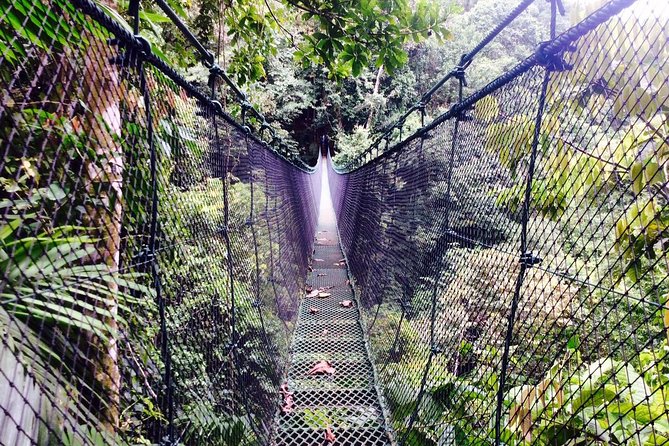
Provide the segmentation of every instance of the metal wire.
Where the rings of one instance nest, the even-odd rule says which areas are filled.
[[[137,35],[139,4],[134,4],[134,35],[88,0],[12,1],[1,12],[0,207],[0,444],[376,445],[547,444],[665,444],[669,440],[667,304],[668,160],[667,13],[653,1],[612,0],[559,36],[554,35],[560,1],[551,1],[551,36],[527,60],[464,99],[465,63],[449,78],[458,80],[459,101],[446,113],[367,163],[367,154],[347,170],[327,160],[310,169],[273,151],[245,125],[253,111],[244,103],[241,123],[231,118],[216,101],[187,82]],[[321,186],[325,169],[330,193]]]

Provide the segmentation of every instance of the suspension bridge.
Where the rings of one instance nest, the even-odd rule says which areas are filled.
[[[139,34],[140,3],[130,2],[130,22],[92,0],[12,0],[0,8],[0,149],[0,242],[0,445],[434,445],[669,445],[667,264],[669,124],[669,16],[666,1],[609,0],[560,30],[556,18],[565,12],[561,1],[539,2],[550,11],[546,37],[527,58],[484,86],[467,86],[467,74],[479,54],[535,2],[522,0],[440,80],[354,159],[339,162],[324,136],[316,166],[304,164],[165,0],[155,1],[209,68],[208,89],[187,80]],[[458,98],[433,121],[426,118],[432,96],[449,85]],[[405,130],[414,113],[421,119],[418,131]]]

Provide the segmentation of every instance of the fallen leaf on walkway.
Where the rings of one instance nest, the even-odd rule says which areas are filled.
[[[328,239],[326,238],[317,238],[317,241],[328,241]]]
[[[284,398],[284,403],[282,407],[281,408],[282,412],[286,414],[292,413],[294,410],[294,403],[293,396],[291,395],[285,395]]]
[[[292,395],[293,393],[288,390],[288,383],[286,383],[284,382],[280,387],[280,392],[285,395]]]
[[[294,404],[293,393],[288,390],[288,383],[283,383],[280,387],[280,392],[283,396],[283,404],[281,409],[284,414],[288,414],[294,412]]]
[[[319,258],[315,258],[314,261],[317,262],[323,262],[324,260]]]
[[[312,272],[313,270],[312,266],[309,265],[308,267],[308,271]]]
[[[340,305],[344,307],[345,308],[349,308],[353,306],[353,302],[350,300],[345,300],[341,302],[340,301]]]
[[[339,260],[338,259],[338,263],[345,263],[346,260],[343,258]]]
[[[317,297],[320,293],[321,292],[317,289],[315,290],[313,290],[306,295],[306,298],[312,298]]]
[[[335,369],[328,361],[322,360],[317,363],[313,368],[309,370],[308,375],[327,374],[331,375],[335,373]]]
[[[311,314],[315,314],[319,312],[319,309],[314,307],[310,307],[309,309],[309,313]]]
[[[351,285],[350,280],[347,280],[346,283],[347,286],[350,286]]]
[[[322,336],[327,336],[329,332],[327,331],[329,330],[325,329],[322,332]]]
[[[318,272],[317,277],[320,277],[327,276],[327,273],[319,273]]]
[[[325,440],[330,443],[334,443],[336,440],[336,438],[332,432],[330,426],[327,426],[325,434]]]
[[[318,297],[321,298],[326,298],[331,296],[331,293],[330,293],[320,292],[322,293],[318,293]]]

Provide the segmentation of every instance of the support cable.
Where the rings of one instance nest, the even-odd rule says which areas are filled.
[[[558,69],[570,69],[569,65],[562,59],[562,53],[575,50],[573,43],[626,8],[632,5],[636,0],[612,0],[576,25],[554,38],[539,45],[536,52],[502,75],[485,86],[473,93],[462,101],[454,104],[444,113],[416,131],[405,139],[395,144],[382,153],[377,157],[386,157],[403,148],[416,139],[427,135],[432,130],[448,120],[452,119],[464,111],[472,107],[475,103],[506,85],[536,66],[554,65]],[[353,172],[361,168],[363,164],[355,165],[351,162],[343,169],[338,169],[338,173]],[[361,154],[355,161],[364,160],[364,157],[374,149],[375,142]]]
[[[379,144],[382,140],[386,139],[386,151],[388,148],[388,138],[393,131],[397,128],[401,128],[408,117],[415,112],[420,111],[423,116],[425,108],[432,98],[435,93],[439,90],[451,79],[455,78],[457,79],[463,75],[464,71],[471,63],[476,55],[483,49],[536,0],[522,0],[505,18],[468,53],[463,54],[458,65],[452,69],[438,81],[426,92],[422,95],[420,100],[409,108],[401,117],[397,119],[385,129],[379,137],[371,143],[369,147],[359,155],[358,160],[363,160],[366,155],[376,148],[378,157]],[[400,141],[403,139],[400,134]],[[422,115],[421,120],[425,119]]]
[[[219,104],[188,81],[152,51],[146,39],[129,31],[121,24],[109,16],[98,4],[91,0],[69,0],[81,12],[90,17],[102,26],[129,50],[140,51],[143,55],[143,61],[150,64],[184,90],[192,97],[215,111],[220,118],[240,132],[244,132],[244,126],[222,109]],[[248,137],[255,142],[269,149],[283,160],[304,172],[313,173],[313,169],[300,160],[288,157],[275,147],[281,142],[278,137],[273,141],[268,142],[261,139],[256,134],[252,134]],[[267,126],[266,120],[260,120]]]
[[[508,317],[508,321],[502,356],[498,390],[496,397],[495,426],[495,446],[499,446],[501,442],[501,423],[506,382],[508,374],[510,355],[510,348],[513,336],[513,331],[522,287],[527,269],[539,260],[532,253],[528,252],[527,231],[531,202],[532,198],[531,194],[537,155],[541,133],[542,120],[545,108],[547,90],[551,73],[555,67],[545,65],[534,126],[534,133],[531,145],[531,151],[522,209],[519,269]],[[551,0],[551,16],[550,27],[551,39],[555,39],[556,27],[556,15],[558,0]]]
[[[230,314],[231,335],[227,349],[232,358],[232,363],[238,369],[231,371],[236,375],[239,388],[242,395],[242,401],[249,423],[258,440],[262,437],[249,408],[248,396],[246,390],[244,380],[241,373],[240,361],[238,355],[240,340],[237,329],[237,306],[235,289],[234,268],[231,239],[230,238],[229,221],[230,217],[229,208],[229,183],[228,174],[230,167],[230,150],[231,144],[229,143],[226,150],[223,174],[223,194],[224,216],[224,229],[223,233],[227,255],[227,267],[229,279],[229,292],[231,301]],[[213,124],[215,135],[215,143],[218,148],[220,142],[220,137],[216,117],[216,113],[213,116]],[[214,100],[215,86],[212,86],[212,100]],[[245,134],[249,134],[251,130],[245,127]]]
[[[206,48],[192,32],[165,0],[155,0],[157,4],[174,24],[194,47],[200,55],[203,63],[210,71],[211,75],[221,78],[224,82],[233,92],[238,103],[260,121],[263,125],[267,125],[266,117],[250,103],[247,95],[227,74],[216,62],[214,54]],[[287,148],[285,141],[280,141],[278,147],[283,148]]]
[[[430,351],[422,377],[418,395],[415,407],[408,424],[406,432],[402,439],[401,444],[405,442],[418,417],[419,408],[425,393],[427,381],[435,354],[439,353],[439,349],[436,344],[435,333],[437,297],[440,281],[439,279],[442,273],[444,266],[444,256],[445,252],[448,248],[448,242],[444,242],[440,238],[437,243],[441,246],[437,250],[439,257],[434,283],[432,288],[431,303],[430,336]],[[455,150],[457,145],[458,133],[459,125],[462,115],[456,116],[453,130],[446,181],[447,186],[446,195],[447,204],[444,216],[444,227],[447,232],[450,228],[451,188],[451,184]],[[460,102],[463,98],[463,91],[466,81],[463,71],[458,77],[459,83],[458,96]],[[421,150],[425,138],[421,138]],[[446,246],[441,245],[446,243]]]
[[[159,199],[158,195],[157,156],[154,139],[153,120],[150,95],[147,87],[145,61],[146,51],[151,49],[148,41],[144,41],[144,51],[130,50],[136,59],[138,73],[140,80],[140,88],[145,106],[147,129],[147,141],[149,146],[150,160],[151,208],[151,216],[149,230],[149,240],[146,254],[147,254],[158,307],[160,330],[159,338],[161,355],[164,365],[163,381],[165,390],[165,394],[159,404],[162,412],[166,414],[167,422],[167,436],[163,436],[161,431],[156,439],[157,443],[170,445],[175,444],[174,437],[174,400],[171,367],[171,357],[166,319],[166,305],[162,290],[162,286],[156,252],[158,227],[158,209]],[[133,18],[133,28],[135,32],[135,36],[139,41],[144,39],[138,35],[139,27],[139,0],[134,0],[130,5],[129,12]]]

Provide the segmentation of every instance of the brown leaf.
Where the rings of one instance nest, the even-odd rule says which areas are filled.
[[[331,293],[330,293],[320,292],[322,293],[318,293],[318,297],[321,298],[326,298],[331,296]]]
[[[340,302],[340,305],[345,308],[350,308],[353,306],[353,302],[350,300],[345,300]]]
[[[319,309],[314,307],[310,307],[309,309],[309,313],[311,314],[315,314],[319,312]]]
[[[336,438],[332,432],[330,426],[327,426],[325,434],[325,440],[330,443],[334,443],[336,440]]]
[[[307,298],[313,298],[319,296],[320,293],[319,290],[313,290],[307,294],[306,297]]]
[[[313,367],[309,370],[308,375],[327,374],[331,375],[335,373],[335,368],[327,361],[323,360],[320,361]]]
[[[305,291],[308,293],[312,291],[313,291],[313,287],[309,285],[307,287],[306,285]]]

